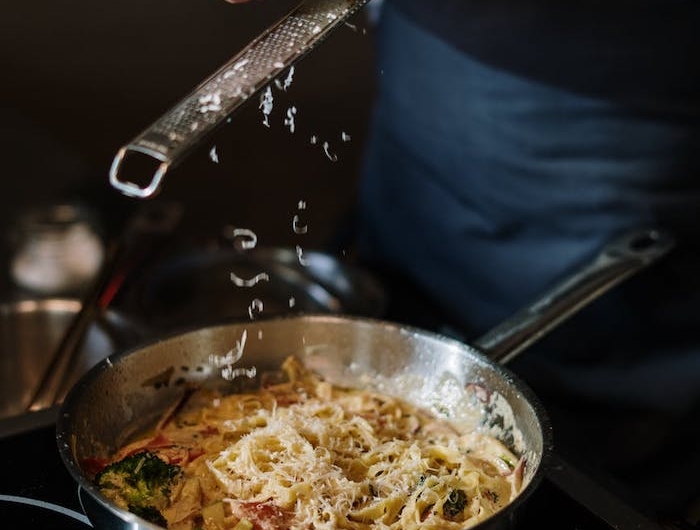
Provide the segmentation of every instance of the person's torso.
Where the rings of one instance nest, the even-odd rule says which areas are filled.
[[[416,23],[477,60],[494,67],[533,79],[591,95],[604,95],[608,97],[644,97],[662,92],[681,99],[695,98],[700,81],[700,31],[700,3],[692,0],[577,0],[566,2],[550,0],[386,0],[388,4],[396,7]],[[616,83],[608,82],[614,76]]]

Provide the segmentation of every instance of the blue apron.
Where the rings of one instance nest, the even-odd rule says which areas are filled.
[[[378,23],[378,87],[359,195],[359,253],[364,261],[404,275],[454,322],[467,340],[477,338],[592,257],[606,242],[628,230],[655,225],[673,232],[679,247],[659,265],[622,285],[566,324],[525,355],[533,371],[574,391],[629,403],[678,409],[692,406],[700,395],[700,221],[700,70],[698,2],[563,2],[439,0],[389,0]]]

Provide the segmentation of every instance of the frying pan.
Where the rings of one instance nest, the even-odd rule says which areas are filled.
[[[178,333],[108,357],[85,374],[71,390],[62,404],[57,423],[57,440],[60,457],[79,486],[84,510],[96,528],[142,530],[158,527],[114,505],[100,494],[83,464],[87,458],[107,456],[133,436],[154,425],[164,411],[176,403],[191,384],[213,386],[233,392],[243,378],[228,381],[211,356],[223,356],[238,343],[245,345],[237,368],[255,368],[259,376],[268,371],[277,371],[284,357],[294,353],[310,368],[319,372],[332,383],[369,388],[404,398],[412,403],[457,418],[498,437],[526,460],[522,492],[505,508],[477,526],[480,530],[509,527],[519,506],[539,484],[552,450],[552,434],[547,415],[536,396],[504,363],[589,302],[667,252],[674,244],[669,236],[653,229],[628,234],[604,247],[592,261],[472,345],[431,332],[376,319],[355,316],[306,314],[263,318],[253,321],[230,321]]]

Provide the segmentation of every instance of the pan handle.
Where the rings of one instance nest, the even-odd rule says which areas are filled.
[[[558,284],[535,301],[478,339],[473,345],[493,360],[504,365],[521,352],[592,301],[599,297],[623,280],[636,273],[666,254],[674,247],[674,241],[671,235],[657,229],[647,229],[629,233],[606,245],[592,261],[571,277]]]

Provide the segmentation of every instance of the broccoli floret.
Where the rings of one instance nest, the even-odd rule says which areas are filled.
[[[467,503],[467,495],[462,489],[453,489],[444,502],[442,507],[444,515],[449,519],[454,519],[462,513]]]
[[[162,526],[166,526],[166,522],[160,511],[167,506],[169,496],[173,485],[182,475],[182,469],[178,466],[167,463],[151,452],[143,451],[126,457],[107,466],[95,476],[95,482],[102,494],[124,508],[149,521]]]

